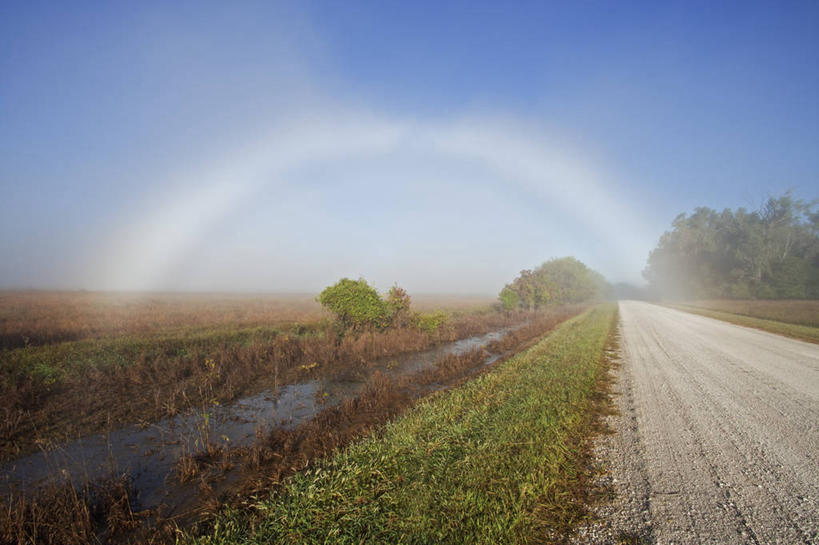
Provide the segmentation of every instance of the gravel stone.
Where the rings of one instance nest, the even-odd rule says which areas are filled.
[[[615,404],[620,414],[606,417],[612,434],[597,438],[593,458],[600,473],[594,485],[610,492],[614,498],[593,505],[595,520],[579,529],[573,543],[618,544],[819,544],[819,346],[659,306],[638,302],[620,302],[621,365],[616,369]]]

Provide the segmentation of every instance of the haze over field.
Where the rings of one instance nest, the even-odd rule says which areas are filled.
[[[241,6],[214,3],[60,5],[6,4],[0,8],[0,255],[0,288],[318,291],[341,276],[364,277],[383,290],[397,281],[411,292],[495,293],[521,270],[556,256],[573,255],[612,281],[640,282],[648,254],[676,215],[700,206],[756,209],[768,196],[792,189],[797,199],[819,197],[819,36],[816,4],[668,5],[518,5],[462,3],[248,3]]]
[[[331,543],[523,544],[528,543],[813,543],[819,525],[819,457],[819,405],[819,2],[615,2],[304,0],[77,2],[0,2],[0,543],[56,545]]]

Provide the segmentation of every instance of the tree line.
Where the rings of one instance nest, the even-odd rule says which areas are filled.
[[[433,331],[446,323],[448,316],[444,313],[421,314],[411,310],[411,298],[404,289],[395,285],[383,296],[363,279],[355,280],[344,278],[324,289],[315,300],[334,315],[339,335],[366,330],[381,330],[397,327],[416,327],[429,332]],[[603,276],[573,257],[565,257],[550,260],[532,270],[524,270],[500,291],[498,307],[503,310],[537,310],[549,305],[584,302],[606,296],[610,289]]]
[[[656,248],[650,252],[647,266],[643,273],[653,292],[666,296],[687,298],[786,299],[819,299],[819,214],[816,201],[806,202],[787,194],[770,198],[756,211],[726,209],[721,212],[705,207],[696,208],[692,214],[681,214],[673,221],[671,230],[663,234]]]
[[[510,283],[505,285],[499,295],[500,305],[507,310],[518,309],[535,310],[551,304],[577,303],[602,297],[609,289],[603,276],[572,256],[552,259],[531,270],[524,270]]]

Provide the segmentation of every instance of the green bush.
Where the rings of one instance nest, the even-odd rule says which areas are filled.
[[[398,328],[415,327],[429,334],[434,333],[449,323],[449,315],[443,311],[425,314],[414,313],[411,309],[411,299],[406,290],[397,285],[393,286],[383,298],[378,294],[377,290],[362,279],[355,281],[343,277],[339,282],[324,289],[316,299],[322,306],[334,314],[339,335],[352,331],[359,331],[371,328],[382,330],[393,327]]]
[[[441,311],[427,314],[419,314],[416,318],[416,324],[419,329],[431,334],[447,324],[448,316],[445,312]]]
[[[499,294],[499,299],[503,310],[515,310],[520,304],[520,297],[519,295],[512,286],[506,285]]]
[[[390,314],[387,302],[381,299],[376,289],[368,284],[364,279],[354,280],[342,278],[339,282],[323,290],[317,299],[325,308],[334,313],[343,330],[358,330],[368,327],[383,328],[389,325]]]

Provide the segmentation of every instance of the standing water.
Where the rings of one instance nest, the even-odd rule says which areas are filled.
[[[190,487],[192,494],[196,483],[169,486],[174,466],[181,456],[203,452],[207,436],[211,443],[250,446],[259,432],[266,433],[277,427],[294,428],[311,419],[321,411],[358,396],[366,384],[366,380],[339,376],[328,376],[264,391],[236,401],[229,405],[210,407],[206,413],[192,411],[145,426],[133,425],[105,434],[91,435],[66,444],[54,450],[36,453],[13,461],[1,467],[6,479],[0,485],[5,493],[14,490],[30,491],[38,485],[60,477],[69,478],[75,483],[93,481],[115,473],[128,473],[132,478],[139,509],[152,509],[185,493],[181,488]],[[476,336],[445,344],[433,349],[378,361],[367,369],[371,372],[379,371],[389,376],[409,375],[431,367],[443,357],[463,354],[500,339],[508,332],[517,328],[506,328],[483,335]],[[488,356],[486,363],[494,362],[499,356]]]

